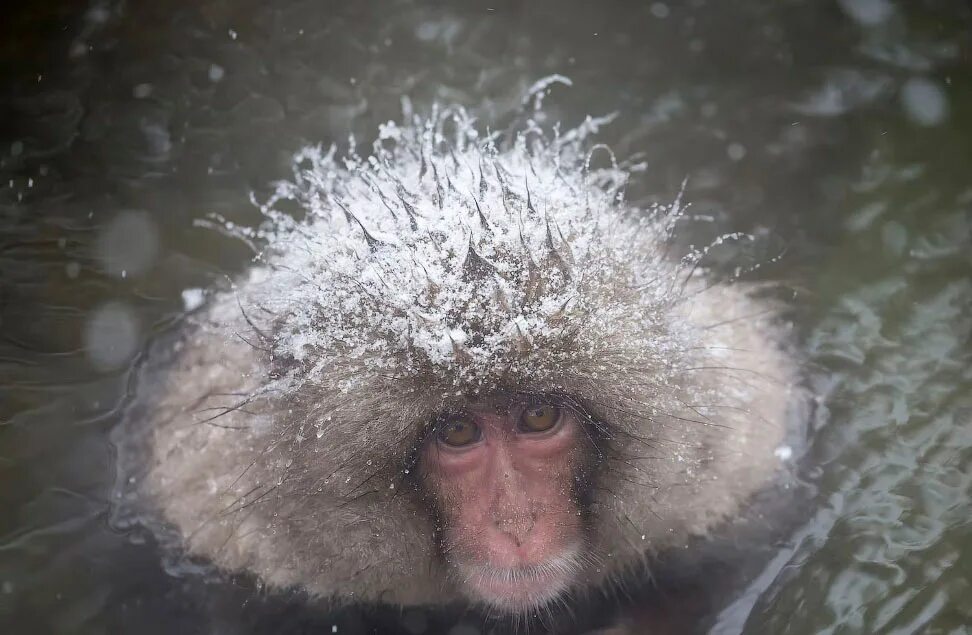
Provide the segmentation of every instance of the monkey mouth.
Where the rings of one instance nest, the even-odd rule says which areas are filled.
[[[498,567],[487,564],[465,564],[460,567],[463,584],[474,597],[490,607],[510,613],[525,613],[541,607],[556,599],[566,591],[581,570],[577,548],[570,548],[566,552],[537,564],[518,567]]]

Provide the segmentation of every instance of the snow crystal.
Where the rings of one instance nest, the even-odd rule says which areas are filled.
[[[190,312],[200,307],[203,303],[205,298],[205,294],[204,290],[197,288],[188,288],[183,290],[181,294],[185,310]]]

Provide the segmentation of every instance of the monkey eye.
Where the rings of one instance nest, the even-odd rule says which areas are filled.
[[[518,426],[521,431],[528,432],[544,432],[550,430],[557,424],[561,417],[561,409],[551,404],[538,404],[528,406],[521,415]]]
[[[452,419],[445,422],[438,431],[437,436],[440,441],[446,445],[452,447],[461,447],[469,445],[479,440],[482,435],[479,426],[473,422],[465,419]]]

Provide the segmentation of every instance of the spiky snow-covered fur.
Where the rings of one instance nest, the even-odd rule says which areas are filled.
[[[433,522],[413,480],[415,449],[436,412],[498,389],[564,395],[580,404],[598,434],[596,467],[589,490],[587,564],[578,586],[600,585],[735,515],[750,496],[774,477],[795,372],[764,306],[739,284],[713,284],[700,274],[698,254],[671,261],[667,247],[681,207],[631,210],[620,196],[629,174],[619,167],[589,168],[597,119],[562,134],[528,123],[509,145],[500,146],[457,109],[382,128],[368,158],[309,147],[295,157],[294,174],[263,207],[268,223],[247,237],[263,248],[250,274],[192,318],[179,342],[157,347],[141,379],[139,417],[147,418],[149,456],[137,485],[181,534],[189,551],[232,571],[250,570],[275,587],[299,586],[321,597],[410,604],[452,600],[456,587],[437,548]],[[295,201],[304,218],[277,211],[283,201]]]

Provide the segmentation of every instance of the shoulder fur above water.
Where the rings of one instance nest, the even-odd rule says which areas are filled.
[[[479,393],[508,389],[569,396],[584,408],[603,440],[599,482],[591,484],[592,553],[600,563],[592,583],[640,564],[647,554],[680,546],[732,516],[777,470],[773,450],[782,442],[795,374],[767,308],[740,284],[713,284],[699,272],[700,253],[671,261],[667,247],[681,208],[630,209],[620,196],[629,174],[617,166],[595,171],[588,166],[596,120],[561,135],[529,125],[508,148],[499,148],[459,110],[402,126],[385,125],[367,160],[312,148],[297,155],[294,175],[263,208],[269,223],[249,237],[266,246],[250,274],[192,319],[168,369],[147,372],[139,389],[156,395],[148,409],[150,458],[140,488],[184,538],[188,549],[231,571],[250,570],[275,587],[300,586],[319,596],[403,603],[441,602],[451,596],[436,563],[435,533],[409,474],[413,452],[433,415]],[[307,217],[299,220],[276,210],[282,200],[296,201]]]

